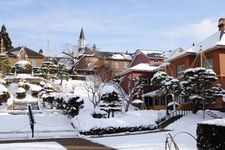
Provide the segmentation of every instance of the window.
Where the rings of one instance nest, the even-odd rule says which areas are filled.
[[[130,63],[126,62],[124,64],[124,69],[128,69],[129,64]]]
[[[146,77],[142,77],[141,80],[142,85],[150,85],[150,80],[147,78]]]
[[[182,77],[185,69],[183,63],[182,65],[178,65],[177,68],[177,77],[180,78]]]
[[[119,62],[115,62],[115,68],[118,69],[119,69],[120,65]]]
[[[35,60],[32,60],[32,66],[35,67],[36,67],[37,63]]]
[[[203,67],[209,69],[213,69],[213,59],[212,58],[205,60],[203,63]]]

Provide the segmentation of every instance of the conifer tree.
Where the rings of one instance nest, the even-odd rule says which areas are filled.
[[[112,113],[112,117],[114,117],[114,112],[117,111],[121,111],[121,105],[122,107],[121,99],[119,97],[117,92],[114,91],[110,93],[106,93],[101,96],[101,101],[99,105],[101,110],[103,110],[107,112],[108,114],[108,119],[110,116],[111,111]]]
[[[184,75],[184,81],[182,86],[185,87],[182,92],[185,97],[188,98],[192,106],[192,112],[195,113],[202,107],[203,111],[204,109],[204,107],[211,103],[211,95],[213,94],[212,89],[213,84],[217,79],[215,72],[213,70],[200,67],[196,67],[198,68],[192,68],[185,70]],[[203,116],[204,118],[204,113]]]
[[[6,51],[8,51],[12,49],[13,48],[11,40],[7,32],[6,33],[6,28],[4,24],[1,29],[0,36],[1,39],[3,39],[4,46]]]

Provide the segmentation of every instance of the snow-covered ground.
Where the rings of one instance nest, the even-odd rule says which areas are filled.
[[[164,132],[159,132],[143,134],[134,135],[120,136],[119,137],[115,136],[111,137],[93,138],[88,138],[94,142],[101,143],[101,144],[121,150],[133,150],[137,149],[146,150],[164,150],[165,148],[165,143],[167,135],[169,132],[172,136],[176,135],[174,139],[180,149],[185,150],[192,150],[196,149],[196,142],[191,136],[180,132],[187,132],[191,134],[196,137],[196,133],[197,123],[199,123],[206,120],[213,119],[207,115],[206,119],[202,119],[202,112],[198,111],[197,115],[191,113],[185,116],[173,123],[169,125],[169,126],[165,128],[172,131]]]
[[[92,108],[91,110],[87,110],[82,112],[77,116],[75,116],[72,120],[73,125],[81,131],[90,131],[91,129],[106,128],[115,127],[113,128],[124,127],[146,127],[151,125],[153,129],[156,125],[155,121],[159,120],[159,114],[163,115],[162,116],[162,117],[166,116],[166,111],[162,110],[163,111],[150,110],[130,111],[127,112],[123,114],[117,114],[115,117],[111,118],[101,118],[103,119],[93,118],[92,115],[94,110]]]
[[[33,142],[29,143],[25,143],[27,144],[21,143],[16,143],[4,144],[0,144],[0,149],[3,150],[66,150],[66,148],[65,148],[61,145],[55,142]]]
[[[73,127],[69,118],[66,117],[66,116],[59,113],[43,113],[41,114],[34,114],[35,123],[34,128],[35,133],[34,138],[52,137],[75,136],[76,136],[77,132]],[[9,139],[21,139],[19,138],[26,139],[31,138],[31,132],[29,120],[29,116],[26,114],[16,115],[5,113],[0,113],[1,126],[0,131],[0,140]]]

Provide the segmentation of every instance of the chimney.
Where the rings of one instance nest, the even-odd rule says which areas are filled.
[[[43,54],[43,50],[41,48],[39,51],[39,54]]]
[[[223,31],[225,28],[225,18],[220,18],[218,22],[218,31]]]

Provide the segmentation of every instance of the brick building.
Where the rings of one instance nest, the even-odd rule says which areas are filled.
[[[185,69],[199,67],[203,67],[213,69],[214,71],[217,75],[218,79],[217,83],[221,84],[223,89],[225,89],[225,30],[224,32],[225,26],[225,18],[220,18],[218,24],[218,31],[212,35],[201,42],[184,51],[176,52],[173,54],[169,55],[168,59],[166,61],[165,71],[170,75],[181,80]],[[213,106],[217,107],[224,107],[225,105],[221,101],[217,103],[219,104]]]

